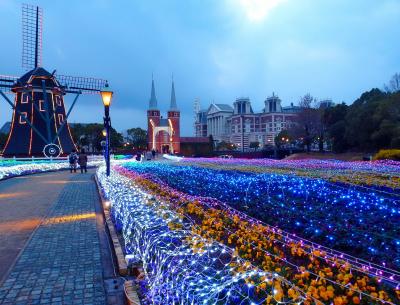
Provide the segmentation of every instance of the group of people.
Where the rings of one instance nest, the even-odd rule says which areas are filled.
[[[85,172],[86,174],[87,172],[87,167],[88,157],[84,149],[81,149],[79,153],[78,154],[74,148],[71,153],[70,153],[68,157],[70,167],[70,171],[72,174],[73,170],[76,174],[77,166],[78,165],[79,165],[81,173]]]
[[[87,167],[88,157],[84,149],[82,149],[78,153],[74,148],[71,153],[68,156],[69,163],[70,167],[70,173],[75,172],[76,174],[78,164],[81,172],[82,173],[84,172],[87,173]],[[155,159],[156,157],[157,152],[153,149],[154,150],[142,152],[144,153],[138,152],[137,153],[135,157],[136,161],[141,161],[145,159],[148,161]]]
[[[153,150],[144,152],[142,156],[142,154],[141,152],[137,152],[135,159],[138,161],[140,161],[145,158],[146,158],[147,161],[149,161],[156,158],[156,152],[153,148]]]

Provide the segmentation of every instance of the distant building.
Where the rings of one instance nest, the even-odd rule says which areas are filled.
[[[207,111],[207,135],[212,135],[215,142],[216,141],[220,141],[225,140],[226,136],[229,132],[228,119],[232,116],[234,112],[233,108],[229,105],[223,104],[216,104],[212,103],[209,107]]]
[[[180,111],[177,106],[175,92],[174,82],[172,81],[170,105],[169,109],[167,113],[167,118],[163,118],[158,107],[155,92],[154,80],[152,80],[151,95],[149,102],[149,107],[147,112],[148,124],[148,149],[164,153],[180,153]]]
[[[195,125],[195,136],[198,137],[207,137],[207,110],[199,110],[196,112]]]
[[[335,106],[335,103],[330,99],[324,99],[326,100],[321,100],[319,103],[319,107],[323,109],[329,108]]]
[[[238,98],[233,104],[233,108],[229,105],[212,103],[207,110],[200,110],[197,114],[195,125],[195,132],[196,136],[202,137],[211,135],[216,142],[226,141],[234,144],[240,148],[248,149],[251,142],[259,142],[261,147],[268,145],[274,145],[274,140],[281,130],[290,128],[295,124],[297,113],[301,108],[292,104],[286,107],[282,107],[280,98],[274,94],[264,101],[264,107],[261,112],[255,113],[253,109],[249,98]]]

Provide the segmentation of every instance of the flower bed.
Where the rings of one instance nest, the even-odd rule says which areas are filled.
[[[17,176],[50,171],[54,171],[61,170],[69,168],[69,163],[66,161],[55,161],[39,160],[37,161],[0,161],[0,180]],[[89,161],[88,163],[88,167],[101,165],[102,161]]]
[[[123,235],[126,247],[126,252],[142,263],[145,274],[145,279],[141,284],[141,295],[145,304],[275,304],[281,302],[288,304],[303,304],[306,298],[305,292],[274,272],[264,271],[238,256],[236,252],[222,243],[195,233],[198,228],[190,219],[172,209],[169,203],[160,200],[145,193],[133,183],[131,179],[113,172],[110,178],[105,177],[105,170],[102,166],[97,173],[98,179],[105,196],[111,203],[111,214],[116,227]],[[313,304],[319,304],[315,299],[309,298]]]
[[[245,172],[258,173],[292,174],[303,177],[323,179],[334,182],[339,182],[347,184],[365,186],[378,190],[400,193],[400,162],[386,160],[382,161],[364,162],[349,162],[334,160],[288,160],[254,159],[253,160],[241,159],[200,158],[199,159],[186,158],[182,160],[182,164],[197,166],[215,169],[241,171]]]
[[[261,223],[225,205],[213,195],[219,194],[222,198],[240,202],[240,194],[228,188],[231,177],[217,171],[210,173],[205,169],[172,166],[168,164],[139,164],[128,163],[116,169],[121,173],[129,177],[143,188],[160,198],[170,202],[169,208],[190,218],[196,225],[193,232],[207,238],[211,238],[234,248],[239,256],[250,261],[264,270],[270,272],[276,272],[306,292],[309,298],[303,303],[312,302],[312,298],[318,299],[324,304],[393,304],[399,302],[399,272],[380,266],[374,265],[300,239],[295,236]],[[344,188],[340,187],[334,192],[330,193],[323,181],[317,181],[296,177],[286,177],[286,181],[275,180],[259,184],[252,191],[240,186],[249,185],[245,178],[250,176],[231,172],[230,176],[240,175],[232,185],[246,194],[244,205],[249,205],[266,191],[261,188],[265,184],[270,186],[268,194],[272,198],[281,194],[287,196],[277,197],[282,201],[289,196],[283,191],[285,186],[292,186],[290,194],[295,194],[295,198],[303,198],[299,189],[293,188],[293,185],[300,184],[310,198],[316,194],[328,194],[333,207],[343,205],[350,211],[357,204],[356,200],[361,200],[362,207],[374,212],[381,211],[379,207],[392,204],[391,198],[382,198],[377,194],[368,195],[352,190],[346,194]],[[256,214],[271,207],[267,206],[263,208],[258,204],[254,204],[246,210],[247,215],[251,211]],[[290,201],[286,201],[282,208],[291,212]],[[318,203],[318,196],[308,203],[309,208]],[[277,220],[287,223],[285,215]],[[334,201],[334,196],[340,196],[342,201]],[[256,197],[250,199],[246,196],[250,193]],[[318,209],[307,216],[317,215]],[[184,170],[195,174],[186,175]],[[283,178],[275,174],[274,179]],[[338,235],[335,239],[340,240],[342,236]],[[223,180],[217,176],[225,175]],[[391,213],[390,208],[383,211]],[[215,188],[221,192],[215,193]],[[191,189],[184,189],[190,185]],[[274,206],[275,210],[280,206]]]
[[[348,188],[330,183],[320,179],[308,179],[291,175],[263,174],[254,174],[231,171],[214,170],[189,166],[173,166],[167,163],[146,163],[142,164],[128,163],[123,167],[144,175],[156,182],[160,181],[175,189],[187,194],[203,197],[210,197],[226,203],[232,207],[271,225],[329,247],[378,263],[383,266],[400,268],[400,208],[399,198],[394,195],[383,194]]]

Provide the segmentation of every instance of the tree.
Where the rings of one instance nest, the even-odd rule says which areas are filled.
[[[371,143],[376,150],[383,148],[398,148],[400,139],[400,91],[398,93],[387,95],[376,103],[376,108],[373,114],[372,120],[377,127],[370,136]]]
[[[391,93],[395,93],[400,91],[400,73],[395,73],[392,77],[389,82],[389,84],[384,85],[384,88],[386,92]]]
[[[127,130],[127,139],[133,146],[133,147],[141,149],[145,149],[147,145],[147,131],[141,128],[137,127],[138,128],[132,128]]]
[[[307,94],[300,98],[299,105],[301,109],[298,114],[297,118],[297,122],[291,130],[291,132],[295,137],[303,140],[303,143],[306,147],[308,153],[311,149],[311,145],[315,138],[319,138],[320,143],[323,143],[323,136],[324,130],[322,122],[322,117],[323,109],[319,105],[316,99],[309,94]],[[320,149],[324,147],[320,145]]]
[[[400,92],[394,93],[383,92],[378,89],[374,89],[363,93],[353,104],[348,107],[345,118],[345,126],[344,139],[350,149],[368,151],[375,151],[384,148],[398,148],[400,145]]]
[[[293,139],[293,138],[290,133],[289,130],[282,130],[275,138],[275,145],[279,148],[285,145],[290,143]]]
[[[250,148],[254,148],[255,152],[260,146],[260,143],[257,141],[253,141],[255,142],[250,142],[249,146]]]
[[[349,148],[360,150],[369,150],[373,149],[374,145],[371,138],[372,133],[379,128],[379,120],[374,119],[374,114],[380,101],[384,99],[387,95],[387,94],[376,88],[362,94],[348,109],[345,119],[346,123],[346,128],[344,136],[345,141],[348,143]]]
[[[237,148],[235,144],[229,142],[223,141],[222,141],[218,143],[216,147],[218,151],[219,150],[224,151],[224,150],[231,151],[236,149]]]
[[[80,147],[85,147],[90,152],[102,152],[101,141],[105,140],[102,133],[105,127],[102,124],[94,123],[91,124],[75,124],[71,126],[71,132],[76,144]],[[110,132],[110,145],[112,149],[121,148],[123,143],[123,138],[121,134],[111,127]]]
[[[3,150],[7,140],[8,136],[6,133],[0,133],[0,151]]]
[[[348,106],[343,103],[329,108],[325,109],[323,116],[323,120],[326,127],[327,136],[327,140],[332,144],[332,150],[335,152],[343,152],[347,149],[348,145],[344,137],[346,130],[346,123],[345,118],[348,110]]]

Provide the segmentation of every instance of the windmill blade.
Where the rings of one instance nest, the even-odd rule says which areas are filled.
[[[108,83],[107,80],[95,78],[82,77],[78,77],[62,75],[56,75],[57,80],[61,86],[65,87],[66,92],[76,92],[80,91],[84,94],[97,94]]]
[[[18,79],[18,77],[5,75],[0,75],[0,90],[2,90],[7,93],[11,93],[11,89]]]
[[[22,36],[23,40],[22,57],[22,67],[27,70],[31,70],[36,68],[42,65],[42,32],[43,12],[40,7],[27,4],[22,4]]]

